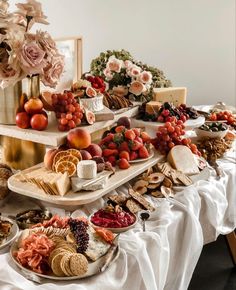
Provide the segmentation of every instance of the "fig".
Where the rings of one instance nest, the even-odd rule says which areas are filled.
[[[91,87],[87,87],[86,90],[86,95],[91,98],[98,96],[97,95],[97,94],[96,90]]]
[[[105,163],[98,163],[97,166],[97,173],[99,173],[105,170]]]
[[[120,117],[117,122],[117,126],[123,126],[127,128],[128,129],[130,129],[131,125],[131,123],[130,118],[129,118],[125,116],[124,117]]]
[[[105,163],[104,158],[99,156],[95,156],[91,159],[94,160],[97,164],[101,163]]]
[[[91,125],[95,122],[95,115],[92,111],[86,110],[85,111],[85,118],[87,123]]]

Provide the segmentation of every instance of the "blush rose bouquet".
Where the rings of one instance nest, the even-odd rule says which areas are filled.
[[[47,32],[41,31],[39,30],[32,34],[30,30],[35,23],[48,24],[40,3],[35,0],[29,0],[25,3],[20,3],[16,4],[18,9],[12,13],[8,12],[9,5],[8,0],[0,0],[0,87],[4,88],[10,85],[14,85],[18,81],[26,77],[39,76],[44,85],[54,88],[57,84],[63,72],[64,66],[64,58],[57,50],[55,42]]]
[[[142,63],[135,60],[128,51],[122,50],[118,51],[114,50],[110,50],[101,53],[99,57],[95,58],[91,63],[90,72],[93,76],[98,76],[103,78],[107,84],[107,90],[117,96],[126,97],[130,98],[132,100],[149,100],[152,98],[153,88],[156,87],[167,87],[171,86],[171,82],[167,80],[162,71],[156,68],[147,65]]]

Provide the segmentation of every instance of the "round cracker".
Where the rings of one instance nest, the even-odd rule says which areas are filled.
[[[69,253],[67,254],[61,259],[60,266],[62,270],[66,276],[73,276],[73,274],[70,269],[70,259],[71,255],[72,255],[74,254],[69,254]]]
[[[61,248],[55,248],[50,254],[49,258],[48,259],[49,265],[51,266],[52,261],[55,256],[60,253],[65,252],[64,250],[61,250]]]
[[[62,258],[64,257],[65,253],[66,252],[62,252],[58,254],[52,259],[51,266],[52,270],[55,275],[61,277],[65,276],[65,275],[61,268],[60,263]]]
[[[88,261],[84,255],[77,253],[79,254],[72,254],[70,258],[70,269],[73,275],[76,276],[80,276],[84,274],[88,271]]]

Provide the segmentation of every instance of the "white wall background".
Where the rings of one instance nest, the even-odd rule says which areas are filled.
[[[235,0],[229,0],[110,0],[41,0],[45,12],[51,25],[42,29],[47,30],[56,38],[60,37],[82,35],[84,40],[83,49],[83,70],[88,71],[91,60],[102,51],[109,49],[119,49],[123,48],[130,51],[135,58],[152,65],[156,66],[164,71],[166,76],[171,79],[174,86],[186,86],[188,90],[188,104],[214,103],[218,101],[224,101],[229,104],[235,104],[236,100],[235,85]],[[23,0],[10,0],[11,8],[18,2]]]

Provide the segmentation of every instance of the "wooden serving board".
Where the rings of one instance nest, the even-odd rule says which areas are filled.
[[[18,180],[20,173],[15,174],[8,179],[8,185],[9,189],[13,191],[22,195],[37,199],[49,203],[58,205],[71,206],[87,204],[92,202],[103,196],[108,193],[142,173],[147,169],[163,159],[163,156],[155,152],[154,156],[149,160],[134,164],[131,165],[129,169],[123,170],[117,169],[114,175],[109,178],[105,188],[95,191],[83,191],[76,193],[70,191],[64,196],[57,196],[49,195],[45,194],[43,190],[39,189],[38,187],[33,184],[22,182]],[[42,163],[35,166],[22,171],[23,174],[26,174],[31,171],[38,168],[43,167]]]

